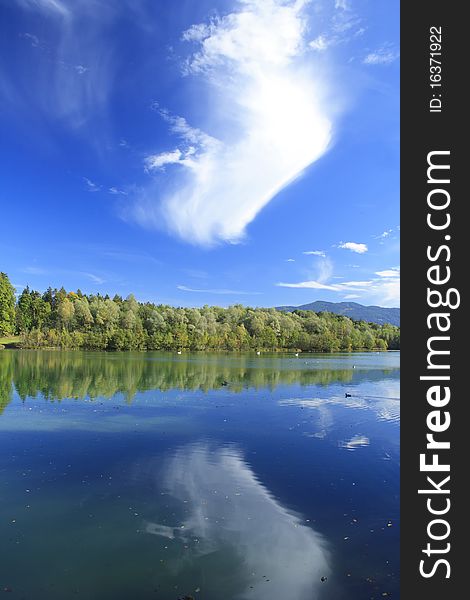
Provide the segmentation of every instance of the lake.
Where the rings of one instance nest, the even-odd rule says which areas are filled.
[[[199,600],[365,600],[399,597],[399,377],[399,353],[317,354],[218,354],[124,353],[0,350],[0,486],[1,508],[0,537],[0,588],[13,599],[177,600],[186,596]]]

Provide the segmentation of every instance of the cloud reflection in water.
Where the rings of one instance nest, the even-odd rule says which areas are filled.
[[[203,443],[180,448],[164,468],[164,488],[173,499],[184,504],[185,516],[182,523],[176,523],[174,528],[154,523],[147,523],[146,532],[170,539],[181,537],[186,543],[197,538],[198,543],[191,548],[180,568],[191,567],[186,561],[197,561],[210,555],[225,554],[226,560],[217,559],[218,577],[224,577],[219,566],[225,565],[227,578],[237,574],[237,591],[233,598],[252,600],[287,600],[295,600],[321,598],[320,592],[327,591],[321,579],[330,573],[329,554],[323,537],[301,521],[299,517],[282,506],[256,477],[238,449],[231,447],[211,448]]]

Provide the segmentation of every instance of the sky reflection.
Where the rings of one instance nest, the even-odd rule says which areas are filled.
[[[203,442],[180,448],[167,462],[163,470],[163,487],[172,499],[184,505],[184,519],[172,526],[148,521],[146,532],[189,545],[192,551],[174,568],[185,569],[192,560],[204,564],[204,556],[221,553],[224,558],[221,563],[228,578],[235,570],[240,588],[233,597],[243,599],[300,600],[306,598],[319,598],[327,585],[326,579],[330,572],[330,560],[325,539],[308,524],[283,506],[257,478],[239,450],[234,447],[211,447]]]

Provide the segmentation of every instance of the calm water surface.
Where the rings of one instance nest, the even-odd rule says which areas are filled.
[[[339,355],[243,355],[13,351],[0,351],[0,587],[11,599],[176,600],[190,595],[196,600],[367,600],[399,597],[399,353]]]

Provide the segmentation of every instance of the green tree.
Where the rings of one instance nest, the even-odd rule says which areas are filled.
[[[51,310],[51,305],[45,301],[39,292],[30,290],[28,285],[22,292],[19,297],[16,309],[16,314],[17,326],[20,333],[28,332],[36,328],[41,328],[48,320]]]
[[[75,312],[74,304],[73,301],[66,297],[61,299],[58,305],[57,312],[58,322],[61,326],[67,330],[71,329],[72,324]]]
[[[6,273],[0,272],[0,335],[11,335],[15,333],[16,325],[15,296],[15,291]]]
[[[32,310],[32,303],[31,294],[29,286],[26,286],[21,293],[18,299],[17,310],[17,323],[18,329],[20,333],[26,332],[31,330],[33,326],[32,323],[33,319]]]
[[[75,316],[75,321],[77,325],[82,331],[88,329],[92,325],[93,321],[93,317],[90,310],[88,299],[82,295],[82,296],[77,298],[74,302]]]

